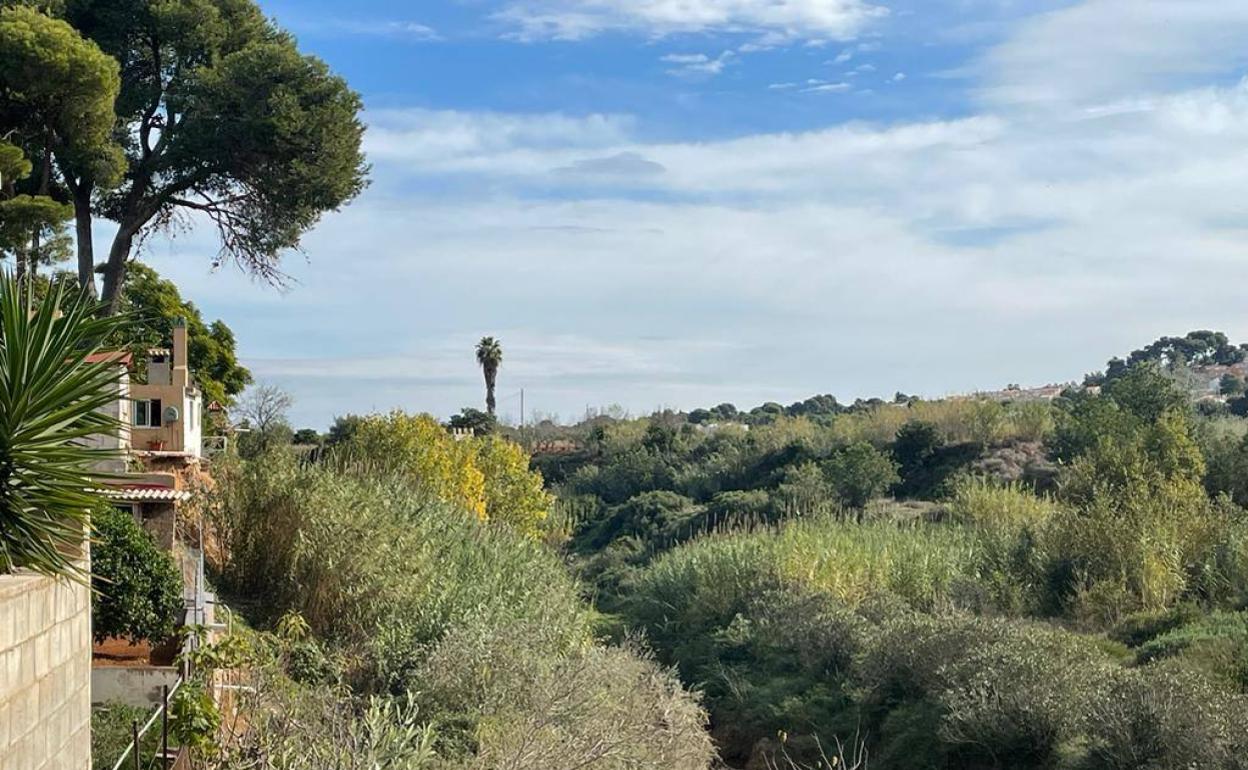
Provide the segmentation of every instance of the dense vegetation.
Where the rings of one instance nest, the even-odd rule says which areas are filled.
[[[1092,379],[1096,388],[1071,388],[1055,401],[964,399],[930,402],[905,397],[844,407],[827,397],[743,413],[728,405],[686,414],[660,413],[641,419],[596,417],[542,439],[550,450],[534,459],[554,479],[574,566],[606,614],[598,628],[620,639],[642,634],[660,662],[676,666],[687,686],[703,691],[718,749],[730,766],[765,767],[784,760],[813,766],[838,739],[868,752],[873,768],[1243,768],[1248,747],[1240,726],[1248,716],[1248,526],[1241,469],[1248,467],[1248,423],[1205,394],[1206,374],[1190,364],[1225,366],[1243,358],[1220,334],[1162,340]]]
[[[430,417],[395,414],[342,417],[326,437],[295,448],[280,397],[246,454],[216,464],[216,487],[204,509],[214,580],[256,627],[196,652],[197,669],[247,669],[252,687],[233,713],[217,713],[203,679],[184,688],[174,708],[177,729],[207,767],[602,768],[817,767],[829,757],[868,758],[872,768],[1248,768],[1248,529],[1242,468],[1248,468],[1248,423],[1217,400],[1190,386],[1207,378],[1177,357],[1113,367],[1092,388],[1072,387],[1054,401],[897,398],[842,407],[829,397],[746,413],[716,406],[715,419],[669,412],[638,419],[599,416],[535,440],[466,413],[458,418],[472,432],[452,434]],[[531,468],[525,452],[510,436],[538,444]]]
[[[218,494],[205,514],[215,534],[217,580],[258,623],[277,632],[248,643],[258,688],[245,721],[253,728],[201,753],[210,766],[228,767],[262,758],[262,767],[707,768],[713,753],[702,708],[672,674],[630,644],[603,646],[593,634],[594,614],[556,553],[542,543],[547,498],[520,448],[498,437],[454,441],[434,420],[398,414],[363,418],[352,438],[313,460],[301,460],[284,448],[218,468]]]

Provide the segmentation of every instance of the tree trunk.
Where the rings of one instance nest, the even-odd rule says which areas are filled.
[[[92,230],[92,216],[90,208],[92,185],[84,180],[73,188],[73,200],[75,212],[75,226],[79,287],[93,300],[97,295]]]
[[[49,196],[52,177],[52,131],[49,127],[45,132],[43,154],[40,164],[40,183],[37,195],[43,197]],[[28,260],[32,285],[37,277],[38,266],[41,254],[41,234],[42,226],[37,222],[31,235],[31,248]]]
[[[486,402],[488,415],[494,416],[496,407],[495,392],[496,375],[487,369],[485,374],[486,378],[487,396]]]
[[[129,258],[134,236],[139,228],[132,223],[125,222],[120,225],[111,245],[108,260],[104,268],[102,301],[106,304],[103,311],[106,315],[115,315],[120,308],[121,290],[124,285]]]

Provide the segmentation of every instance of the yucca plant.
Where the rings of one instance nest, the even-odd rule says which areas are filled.
[[[87,577],[79,563],[90,510],[102,503],[93,480],[93,466],[110,453],[89,445],[89,436],[115,433],[120,425],[101,410],[118,397],[116,384],[121,372],[114,362],[88,362],[87,358],[126,323],[125,319],[100,316],[97,304],[64,282],[54,283],[41,298],[35,298],[31,285],[0,273],[0,574],[22,568],[54,576]]]

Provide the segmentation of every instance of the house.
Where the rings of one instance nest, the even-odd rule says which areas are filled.
[[[177,504],[189,501],[192,495],[188,488],[199,474],[202,451],[202,396],[189,373],[187,329],[181,318],[173,325],[172,348],[149,349],[142,367],[135,366],[134,354],[122,352],[98,353],[87,360],[91,362],[109,361],[122,368],[117,381],[117,398],[104,410],[121,424],[116,436],[95,436],[90,439],[97,447],[113,451],[114,455],[96,466],[103,476],[104,491],[117,507],[130,511],[168,549],[173,551]]]
[[[202,395],[191,379],[189,370],[187,331],[184,320],[180,319],[174,324],[171,349],[153,349],[148,351],[145,382],[130,384],[130,442],[135,451],[148,458],[162,458],[198,460],[202,452]]]
[[[203,469],[203,398],[189,371],[187,330],[184,321],[174,324],[171,347],[151,349],[136,361],[134,354],[119,352],[101,353],[88,360],[113,363],[122,369],[116,381],[116,398],[103,410],[121,424],[116,436],[95,436],[90,439],[98,447],[111,450],[112,456],[98,464],[101,492],[116,508],[126,511],[175,559],[183,578],[184,616],[176,619],[177,624],[205,625],[212,624],[211,597],[204,588],[202,532],[192,518],[178,515],[209,479]],[[170,665],[156,665],[155,651],[150,662],[93,667],[91,701],[119,700],[134,705],[148,704],[159,691],[158,683],[172,684],[178,671]],[[104,654],[107,643],[96,648],[97,657]]]

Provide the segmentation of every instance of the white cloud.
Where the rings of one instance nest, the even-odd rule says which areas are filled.
[[[370,126],[365,139],[366,152],[377,162],[397,164],[434,171],[440,170],[459,171],[469,170],[480,161],[499,154],[578,150],[616,146],[626,141],[634,122],[632,118],[614,115],[569,116],[558,114],[525,115],[409,109],[370,111],[365,117]]]
[[[906,79],[906,73],[898,71],[900,72],[895,73],[891,79],[894,82],[900,82]]]
[[[704,63],[709,60],[706,54],[670,54],[661,57],[661,61],[678,64],[689,64]]]
[[[712,77],[721,73],[725,67],[733,61],[736,54],[731,50],[725,50],[718,57],[712,58],[705,54],[671,54],[661,57],[661,61],[678,66],[668,70],[668,74],[689,78]]]
[[[838,83],[822,83],[808,87],[803,91],[810,93],[836,93],[848,91],[851,87],[850,83],[840,82]]]
[[[295,20],[294,26],[299,31],[316,35],[333,36],[350,35],[355,36],[380,37],[417,42],[434,42],[442,39],[437,31],[430,26],[409,20],[389,19],[337,19],[330,21]]]
[[[1242,43],[1248,36],[1248,3],[1222,0],[1088,0],[1026,20],[1008,40],[990,50],[968,73],[978,78],[983,99],[994,105],[1058,108],[1134,98],[1147,93],[1194,86],[1213,77],[1243,72],[1248,63],[1248,48]]]
[[[830,63],[833,64],[842,64],[851,60],[854,54],[851,49],[845,49],[838,54]]]
[[[886,15],[886,9],[862,0],[627,0],[515,0],[495,16],[512,28],[514,36],[526,40],[553,39],[577,40],[616,30],[659,36],[690,32],[743,32],[767,34],[788,40],[853,39],[871,22]]]

